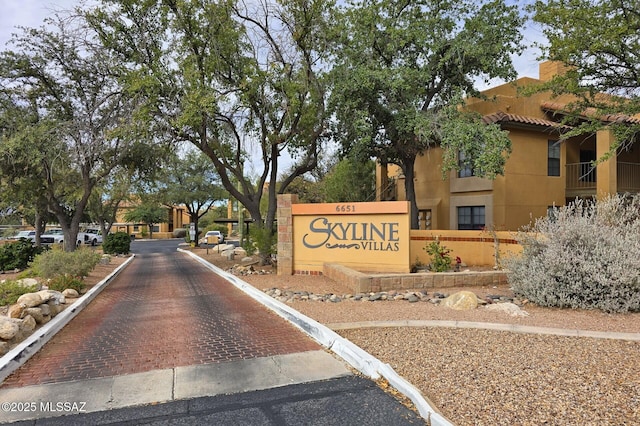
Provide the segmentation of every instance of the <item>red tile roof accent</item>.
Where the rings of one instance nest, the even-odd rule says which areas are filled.
[[[502,111],[497,111],[497,112],[489,115],[485,115],[482,119],[484,123],[489,124],[513,122],[538,126],[563,130],[569,130],[571,127],[553,121],[537,118],[505,113]]]
[[[640,118],[636,116],[631,116],[624,114],[603,114],[598,116],[603,121],[615,123],[619,123],[640,124]],[[548,101],[541,104],[541,109],[562,113],[568,113],[570,110],[567,105]],[[579,114],[585,117],[595,117],[598,111],[594,108],[588,108]]]

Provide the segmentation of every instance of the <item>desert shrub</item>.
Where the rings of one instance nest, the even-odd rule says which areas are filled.
[[[130,247],[131,241],[130,237],[127,233],[123,232],[118,232],[107,235],[103,243],[103,252],[107,254],[128,254],[130,251]]]
[[[35,257],[34,261],[32,262],[31,267],[38,276],[51,279],[61,275],[67,275],[81,279],[87,276],[93,270],[100,260],[101,256],[99,253],[87,248],[80,248],[72,252],[66,252],[58,248],[54,248]]]
[[[242,246],[250,257],[251,256],[258,252],[261,259],[261,263],[264,264],[270,263],[273,255],[277,254],[277,235],[266,227],[262,226],[256,226],[251,229],[249,234],[246,239],[245,243]]]
[[[38,285],[26,286],[22,285],[15,281],[8,280],[0,283],[0,306],[9,305],[14,304],[20,296],[24,294],[33,292],[38,291]]]
[[[80,293],[83,291],[86,286],[81,278],[66,274],[58,275],[49,280],[47,284],[49,289],[62,292],[67,289],[73,289]]]
[[[185,238],[187,235],[187,230],[184,228],[176,228],[172,233],[172,237],[175,238]]]
[[[257,246],[254,240],[251,235],[246,235],[246,236],[241,246],[245,251],[247,255],[248,256],[252,256],[258,251]]]
[[[554,210],[553,214],[538,220],[532,225],[518,234],[517,239],[524,249],[522,255],[505,259],[511,285],[515,293],[542,306],[599,309],[608,312],[640,311],[640,199],[635,197],[614,196],[596,203],[577,200],[572,204]]]
[[[37,275],[33,269],[29,268],[27,268],[19,273],[16,278],[19,280],[27,278],[35,278],[38,276]]]
[[[43,248],[33,246],[32,242],[26,239],[22,239],[18,241],[6,244],[0,246],[0,270],[25,269],[28,265],[38,254],[43,252]]]

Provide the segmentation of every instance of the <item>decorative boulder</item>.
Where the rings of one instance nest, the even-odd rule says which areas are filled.
[[[0,317],[0,339],[6,340],[10,340],[14,338],[19,331],[19,326],[13,321],[8,318]]]
[[[40,284],[36,279],[32,278],[24,278],[16,281],[16,283],[23,287],[26,287],[37,286],[38,289],[40,289]]]
[[[476,295],[472,292],[468,291],[461,291],[456,293],[455,293],[446,298],[442,300],[441,305],[457,310],[471,310],[477,308],[478,304],[478,299]]]
[[[17,300],[16,304],[23,305],[28,308],[38,306],[43,303],[49,299],[45,299],[38,293],[27,293],[20,296]]]
[[[4,341],[0,341],[0,356],[2,356],[9,352],[9,350],[10,346],[8,342]]]
[[[53,290],[42,290],[34,294],[38,294],[42,299],[44,301],[40,303],[43,303],[48,302],[54,300],[58,302],[56,303],[62,304],[66,303],[66,301],[65,297],[61,292]]]
[[[23,318],[25,314],[25,310],[27,309],[27,305],[26,305],[22,303],[17,303],[13,305],[11,305],[8,309],[8,311],[7,316],[10,318],[14,318],[18,319]]]
[[[515,317],[525,317],[529,315],[529,313],[523,310],[519,307],[513,303],[507,302],[503,303],[492,304],[487,306],[484,308],[488,310],[499,311],[505,313],[510,316]]]
[[[53,317],[57,315],[61,312],[63,311],[65,306],[58,303],[54,300],[52,300],[46,303],[49,307],[50,312],[50,316]]]
[[[37,324],[44,324],[49,321],[50,321],[51,317],[48,315],[44,316],[42,309],[39,307],[34,307],[32,308],[27,308],[25,311],[26,315],[29,315],[34,318]]]
[[[19,327],[21,331],[26,334],[32,332],[35,328],[37,324],[35,320],[32,316],[28,315],[21,321],[20,322]]]
[[[74,289],[70,288],[66,289],[62,292],[63,297],[64,296],[70,298],[77,298],[79,297],[79,293]]]
[[[41,311],[44,316],[51,316],[51,310],[50,306],[46,303],[43,304],[37,307],[41,310]]]

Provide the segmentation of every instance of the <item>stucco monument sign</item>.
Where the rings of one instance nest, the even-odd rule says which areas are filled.
[[[361,271],[407,273],[410,269],[409,206],[407,202],[373,202],[361,203],[291,204],[291,213],[292,273],[321,273],[324,263],[337,263]]]

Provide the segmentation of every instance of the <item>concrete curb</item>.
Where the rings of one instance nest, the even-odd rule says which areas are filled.
[[[190,251],[177,248],[179,252],[187,254],[212,271],[226,279],[255,300],[267,307],[313,338],[319,343],[342,358],[354,368],[372,379],[376,380],[382,377],[392,386],[411,400],[416,407],[420,415],[424,418],[433,426],[450,426],[454,425],[432,407],[415,387],[395,372],[391,366],[382,362],[348,340],[342,337],[327,327],[295,310],[285,304],[274,299],[237,277],[217,267]]]
[[[394,321],[367,321],[348,323],[340,323],[326,324],[331,330],[339,330],[365,328],[411,327],[433,327],[466,328],[513,332],[517,333],[530,334],[551,335],[569,337],[584,337],[600,339],[610,339],[634,341],[640,341],[640,333],[612,332],[605,332],[585,330],[553,328],[549,327],[527,326],[515,324],[488,323],[480,322],[456,321],[446,320],[398,320]]]
[[[95,285],[85,294],[74,302],[71,306],[67,308],[6,354],[0,358],[0,383],[13,372],[21,366],[32,356],[85,307],[105,288],[107,284],[121,272],[134,259],[135,255],[133,255],[101,281]]]

